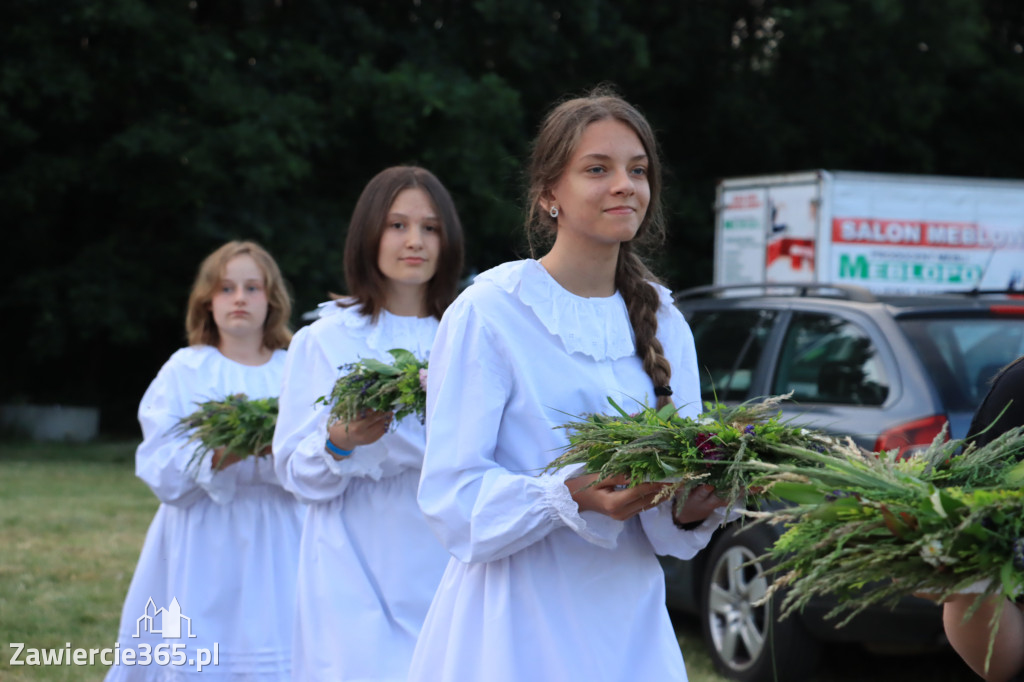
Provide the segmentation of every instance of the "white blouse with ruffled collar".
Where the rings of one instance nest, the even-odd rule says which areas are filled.
[[[617,292],[611,296],[594,298],[578,296],[563,288],[547,271],[539,261],[530,259],[501,265],[480,275],[475,281],[493,283],[508,293],[514,294],[524,304],[528,306],[549,332],[559,337],[566,350],[572,353],[583,353],[595,360],[617,359],[633,355],[635,351],[635,341],[626,306],[621,294]],[[671,300],[667,289],[659,287],[662,292]]]
[[[608,397],[626,409],[653,401],[653,386],[637,355],[625,304],[620,294],[605,298],[581,298],[562,288],[536,260],[507,263],[480,275],[444,315],[433,347],[428,381],[427,444],[418,498],[431,526],[452,556],[420,636],[408,680],[415,682],[484,679],[491,681],[586,679],[601,680],[646,679],[685,680],[685,669],[665,607],[663,575],[655,554],[692,558],[708,541],[724,516],[718,511],[693,532],[675,527],[668,501],[624,523],[594,512],[580,512],[563,482],[573,470],[545,473],[543,468],[567,446],[567,434],[559,426],[587,413],[613,413]],[[658,336],[672,365],[671,388],[682,415],[695,415],[701,407],[693,336],[666,289],[659,287]]]
[[[428,527],[415,501],[426,431],[415,415],[406,416],[376,443],[356,447],[349,456],[337,461],[324,449],[330,408],[316,400],[329,394],[344,365],[369,357],[391,363],[390,349],[402,348],[426,360],[439,324],[436,319],[398,316],[383,310],[375,322],[352,307],[342,307],[333,303],[322,306],[320,319],[296,332],[289,350],[274,441],[275,468],[285,488],[309,504],[300,547],[292,675],[293,680],[353,680],[404,681],[415,640],[449,556]]]

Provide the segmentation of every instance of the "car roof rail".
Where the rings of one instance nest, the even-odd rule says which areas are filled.
[[[1012,297],[1024,297],[1024,290],[1015,290],[1008,287],[1004,289],[978,289],[951,291],[943,293],[955,294],[970,297],[975,297],[997,295],[1002,295]]]
[[[766,295],[795,296],[804,297],[814,295],[843,299],[858,302],[878,302],[877,298],[870,290],[856,285],[825,283],[793,282],[772,282],[770,283],[749,283],[725,285],[708,285],[689,288],[675,294],[675,300],[736,296],[749,292]]]

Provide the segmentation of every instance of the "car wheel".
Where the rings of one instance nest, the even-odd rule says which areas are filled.
[[[715,543],[703,578],[701,608],[702,629],[713,662],[718,671],[731,679],[747,682],[799,681],[808,678],[815,667],[821,644],[813,639],[794,615],[780,621],[774,607],[776,599],[755,606],[765,596],[770,580],[763,574],[767,564],[755,561],[775,540],[771,529],[762,525],[745,527],[732,523]]]

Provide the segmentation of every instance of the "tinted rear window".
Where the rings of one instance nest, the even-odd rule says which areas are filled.
[[[1024,353],[1024,318],[941,318],[937,319],[910,319],[898,321],[912,343],[917,349],[926,368],[933,378],[944,403],[949,410],[973,411],[987,392],[991,378],[999,369]]]
[[[699,368],[702,400],[743,400],[748,397],[753,377],[776,312],[768,310],[731,309],[722,311],[699,311],[688,314],[687,318],[694,335]]]
[[[832,315],[796,312],[786,334],[772,386],[772,393],[779,395],[792,392],[793,399],[802,403],[822,403],[875,406],[883,404],[889,393],[890,383],[883,364],[878,356],[878,351],[866,330],[851,321]]]

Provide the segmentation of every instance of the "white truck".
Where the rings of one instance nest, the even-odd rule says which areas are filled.
[[[782,282],[855,284],[880,294],[919,294],[946,291],[1024,291],[1024,181],[815,170],[803,172],[721,179],[717,189],[713,282],[717,285]]]

